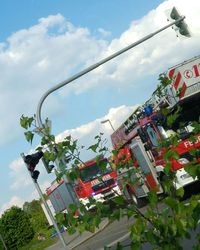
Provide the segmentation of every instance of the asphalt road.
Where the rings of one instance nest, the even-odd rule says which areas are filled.
[[[116,221],[110,224],[104,228],[104,230],[95,235],[94,236],[72,250],[103,250],[105,245],[106,246],[110,246],[112,250],[116,249],[117,243],[117,242],[121,242],[123,246],[128,246],[126,247],[122,248],[126,250],[130,249],[129,244],[130,243],[129,236],[129,232],[128,227],[133,223],[134,219],[135,218],[131,218],[129,221],[127,218],[123,218],[119,221]],[[192,234],[192,238],[189,240],[184,240],[182,241],[182,245],[184,250],[188,250],[193,249],[192,247],[197,241],[195,238],[196,234],[200,232],[200,224],[195,233]],[[145,244],[143,248],[145,250],[149,250],[153,248],[149,245],[149,244]],[[160,205],[159,209],[163,209],[165,207],[162,205]],[[142,212],[146,210],[146,206],[141,209]],[[197,189],[197,191],[192,193],[199,193],[199,189]]]
[[[103,250],[105,245],[106,246],[110,246],[110,250],[115,250],[117,246],[117,242],[122,242],[120,243],[124,246],[123,249],[126,250],[130,250],[130,243],[128,227],[132,224],[133,220],[134,219],[128,220],[126,218],[122,218],[120,221],[116,221],[111,224],[108,225],[105,229],[94,236],[90,239],[86,241],[82,244],[72,250]],[[192,246],[198,242],[195,238],[196,234],[200,232],[200,225],[199,225],[195,233],[192,234],[192,238],[189,240],[183,240],[182,242],[183,250],[188,250],[193,249]],[[150,250],[153,248],[148,244],[143,245],[143,250]]]
[[[105,229],[94,236],[90,239],[86,241],[82,244],[75,248],[73,249],[76,250],[92,250],[103,249],[104,247],[105,246],[110,244],[111,243],[116,241],[116,239],[119,239],[125,235],[127,235],[128,231],[128,226],[132,224],[130,223],[133,222],[133,218],[132,220],[127,220],[126,218],[122,218],[120,221],[116,221],[108,225]]]
[[[188,239],[183,240],[181,244],[183,248],[183,250],[191,250],[193,249],[193,245],[198,243],[198,242],[195,237],[196,237],[196,234],[200,232],[200,225],[199,225],[196,231],[197,232],[195,232],[191,234],[191,238],[190,240]],[[121,243],[123,247],[123,250],[128,250],[132,249],[130,247],[130,239],[126,238],[127,239],[124,239]],[[144,250],[152,250],[152,246],[151,245],[147,243],[148,244],[144,244],[143,249]],[[117,246],[117,244],[112,244],[112,246],[108,249],[111,250],[115,250]]]

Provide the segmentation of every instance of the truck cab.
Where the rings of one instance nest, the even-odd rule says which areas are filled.
[[[102,158],[98,164],[96,160],[97,159],[94,159],[90,160],[79,166],[78,165],[79,176],[76,181],[76,183],[74,187],[76,194],[79,199],[79,201],[89,209],[93,207],[94,206],[89,206],[89,197],[93,197],[96,201],[103,202],[101,203],[108,201],[112,198],[117,196],[121,194],[121,193],[118,186],[116,181],[117,177],[117,172],[112,169],[110,164],[107,158]]]

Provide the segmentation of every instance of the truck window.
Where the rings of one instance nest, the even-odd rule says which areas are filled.
[[[101,176],[109,173],[112,172],[111,166],[109,164],[107,160],[105,160],[106,164],[107,162],[106,169],[103,169],[95,163],[89,166],[87,166],[84,168],[80,169],[80,177],[83,182],[87,182],[100,177]]]
[[[146,126],[146,130],[151,142],[153,146],[157,147],[158,146],[159,138],[155,130],[151,124],[149,124]]]

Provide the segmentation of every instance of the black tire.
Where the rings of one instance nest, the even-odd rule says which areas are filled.
[[[144,198],[138,198],[133,192],[130,188],[127,188],[127,192],[129,196],[130,203],[134,204],[137,208],[139,208],[143,207],[147,204],[147,200],[144,196]]]

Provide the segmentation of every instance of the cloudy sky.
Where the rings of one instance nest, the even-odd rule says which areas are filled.
[[[105,0],[97,1],[87,0],[83,1],[79,0],[70,1],[60,0],[56,1],[42,0],[20,1],[2,0],[0,4],[0,21],[1,25],[0,34],[0,113],[1,117],[0,130],[0,165],[1,169],[0,182],[1,191],[0,200],[0,213],[14,204],[21,206],[24,201],[29,201],[37,196],[32,183],[20,158],[20,152],[28,153],[35,148],[25,141],[22,130],[19,125],[19,120],[22,114],[30,116],[36,113],[37,105],[42,95],[50,88],[104,58],[168,24],[165,12],[174,6],[185,16],[192,35],[190,39],[180,39],[176,37],[175,31],[170,28],[131,50],[57,91],[46,99],[42,109],[42,119],[48,117],[52,122],[52,130],[55,135],[70,134],[80,140],[80,144],[85,145],[92,143],[92,138],[100,131],[104,133],[110,143],[109,135],[112,131],[109,123],[101,124],[103,119],[110,119],[115,129],[132,112],[135,106],[145,101],[153,91],[158,83],[158,75],[174,65],[191,58],[199,54],[200,24],[199,20],[200,6],[200,1],[194,0],[142,0],[138,1],[128,0]],[[39,182],[43,191],[54,178],[53,174],[48,175],[43,168],[39,166],[40,173]],[[88,157],[87,151],[83,155],[84,161]]]

